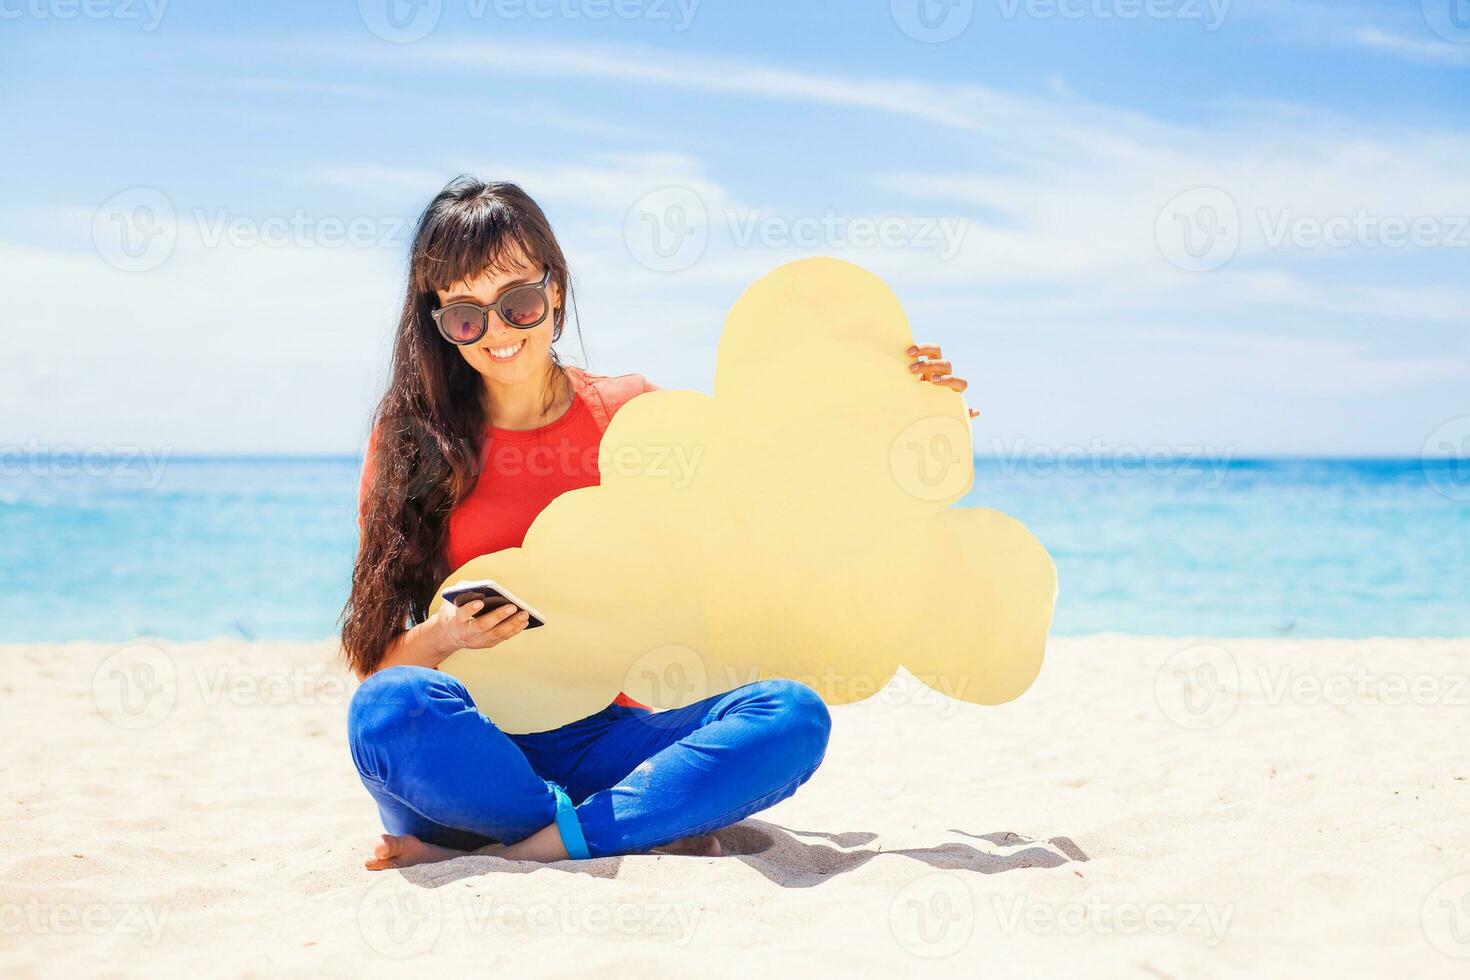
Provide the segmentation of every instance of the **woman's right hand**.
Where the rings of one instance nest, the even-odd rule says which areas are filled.
[[[460,606],[446,601],[435,614],[395,638],[374,670],[384,670],[390,667],[427,667],[435,671],[457,649],[489,649],[496,644],[502,644],[525,628],[532,615],[508,603],[476,619],[475,614],[485,608],[485,601],[477,599]]]
[[[460,606],[445,602],[433,619],[440,642],[439,646],[445,657],[460,649],[489,649],[521,632],[529,622],[529,613],[508,603],[477,617],[484,604],[483,600],[475,600]]]
[[[415,666],[435,669],[452,654],[461,649],[488,649],[521,632],[529,622],[529,614],[508,603],[477,618],[475,614],[484,608],[483,600],[475,600],[461,607],[445,602],[437,613],[398,636],[391,644],[375,670],[396,666]]]

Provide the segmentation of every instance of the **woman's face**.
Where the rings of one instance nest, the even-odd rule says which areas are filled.
[[[552,309],[541,323],[529,330],[508,326],[495,312],[489,313],[487,333],[479,341],[457,348],[472,368],[488,380],[507,385],[543,380],[549,363],[556,311],[560,309],[562,298],[556,284],[552,281],[546,289]],[[545,274],[545,268],[518,254],[505,272],[488,271],[475,278],[454,284],[447,289],[436,291],[441,307],[458,302],[468,302],[483,306],[495,302],[512,286],[539,283]]]

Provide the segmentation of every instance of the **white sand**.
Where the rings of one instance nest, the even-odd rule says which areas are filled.
[[[1040,681],[1018,703],[988,710],[891,688],[882,700],[838,709],[827,762],[797,797],[721,835],[736,856],[714,859],[642,856],[536,868],[480,856],[401,872],[367,873],[360,865],[377,830],[375,811],[352,770],[342,727],[349,688],[329,645],[214,642],[111,657],[117,647],[90,645],[1,647],[0,975],[316,973],[353,976],[432,971],[528,976],[749,974],[764,967],[815,975],[923,972],[969,976],[1470,976],[1470,876],[1470,824],[1470,641],[1223,641],[1227,654],[1196,651],[1170,661],[1189,641],[1100,636],[1054,642]],[[1220,689],[1213,701],[1181,702],[1179,667]]]

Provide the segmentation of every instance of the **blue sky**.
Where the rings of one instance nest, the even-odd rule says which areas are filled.
[[[1265,454],[1418,454],[1431,434],[1470,410],[1470,2],[1458,0],[1371,4],[1233,0],[921,0],[780,3],[725,0],[393,0],[330,3],[225,5],[175,0],[0,0],[0,127],[6,135],[7,180],[0,184],[1,443],[12,446],[163,447],[173,452],[355,452],[362,440],[400,298],[408,224],[446,178],[461,172],[518,180],[547,207],[574,265],[585,346],[595,371],[639,371],[665,386],[709,388],[720,321],[741,288],[778,263],[813,254],[837,254],[879,271],[902,298],[917,335],[942,342],[972,386],[978,451],[1006,453],[1037,447]],[[822,365],[792,364],[792,383],[823,384]]]

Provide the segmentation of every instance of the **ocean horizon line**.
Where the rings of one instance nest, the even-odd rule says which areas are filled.
[[[1470,539],[1470,468],[1461,460],[1433,461],[1401,456],[1091,457],[1044,453],[975,458],[972,489],[956,506],[988,506],[1021,520],[1052,554],[1062,585],[1053,633],[1070,636],[1112,631],[1141,636],[1470,637],[1470,566],[1462,543]],[[348,591],[358,535],[356,520],[360,456],[343,454],[215,454],[132,457],[113,463],[95,457],[39,459],[35,464],[0,459],[12,475],[0,482],[0,561],[7,575],[0,593],[0,639],[11,641],[153,635],[184,637],[218,635],[305,640],[330,635]],[[73,579],[80,567],[93,580],[92,602],[79,604],[55,583]],[[201,590],[200,581],[230,581],[227,591]]]

